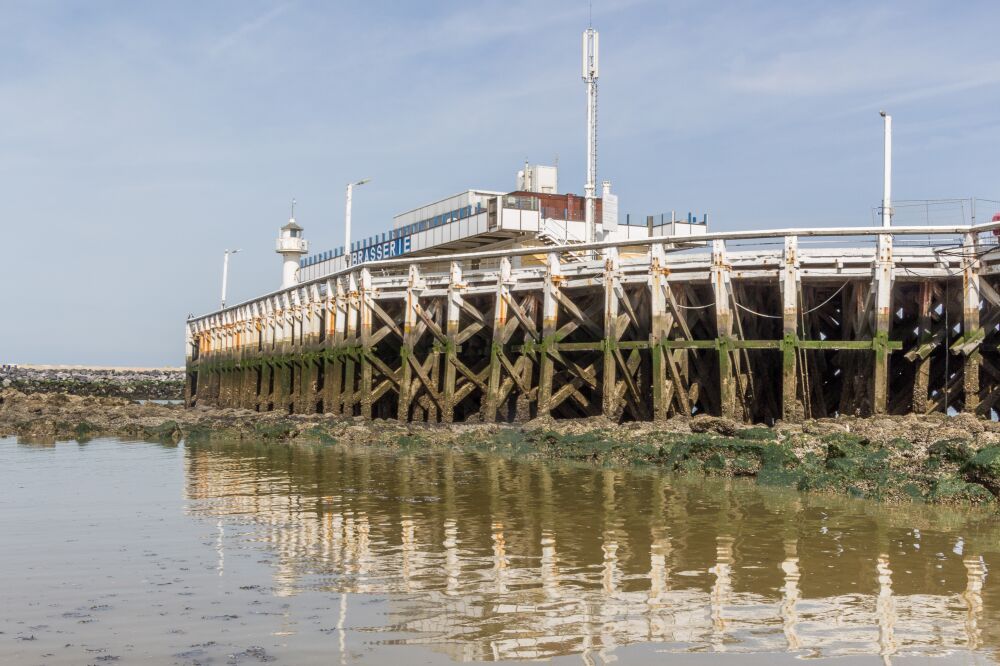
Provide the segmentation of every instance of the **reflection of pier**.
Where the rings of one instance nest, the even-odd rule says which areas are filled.
[[[251,536],[275,554],[275,592],[288,595],[311,589],[341,593],[342,613],[349,613],[350,594],[392,594],[387,624],[404,633],[403,642],[432,645],[461,660],[540,658],[576,652],[596,662],[619,646],[652,640],[683,649],[749,652],[790,650],[814,657],[872,653],[888,661],[895,655],[936,655],[952,650],[996,646],[996,615],[984,594],[986,562],[969,541],[961,554],[952,551],[955,536],[929,527],[916,532],[904,515],[897,526],[865,514],[866,504],[824,498],[823,512],[810,509],[809,498],[772,494],[744,484],[721,491],[650,475],[545,466],[455,455],[415,460],[359,456],[343,452],[287,451],[273,459],[194,448],[188,452],[188,488],[192,513],[249,525]]]

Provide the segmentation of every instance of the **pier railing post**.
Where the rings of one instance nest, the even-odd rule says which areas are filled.
[[[256,381],[258,369],[257,362],[257,339],[256,304],[242,307],[242,324],[241,347],[240,351],[242,384],[241,388],[240,405],[243,409],[253,410],[256,403]]]
[[[617,388],[615,355],[618,339],[618,319],[619,305],[616,287],[620,285],[618,273],[619,266],[617,248],[608,248],[604,254],[604,303],[603,366],[601,380],[602,411],[604,416],[612,420],[618,420],[621,414],[621,407]]]
[[[562,272],[558,253],[551,252],[546,255],[546,271],[543,287],[542,316],[542,342],[539,354],[539,376],[537,410],[537,416],[546,416],[550,414],[553,388],[554,362],[552,355],[553,347],[557,342],[556,336],[558,317],[558,305],[557,294],[562,278]]]
[[[196,340],[193,330],[195,323],[188,319],[185,325],[185,362],[184,389],[183,398],[185,407],[190,408],[194,405],[195,394],[193,390],[193,373],[197,371],[192,369],[194,358],[193,350]]]
[[[501,379],[502,362],[500,356],[505,340],[505,332],[508,315],[509,284],[511,280],[511,264],[508,258],[504,257],[500,260],[494,306],[494,315],[489,367],[490,371],[487,395],[484,407],[483,422],[495,422],[500,405]]]
[[[798,339],[799,301],[798,297],[800,284],[798,244],[797,237],[789,236],[784,238],[781,278],[781,288],[783,307],[783,336],[781,345],[782,355],[782,419],[786,421],[800,420],[804,416],[802,403],[798,397]]]
[[[321,356],[319,360],[323,368],[323,381],[322,386],[318,391],[318,397],[322,402],[324,413],[332,413],[334,409],[334,402],[331,389],[335,375],[333,355],[336,345],[335,339],[336,305],[336,288],[334,280],[329,279],[325,282],[324,297],[319,306],[325,315],[320,325],[324,327],[323,339],[319,346],[321,351]]]
[[[222,329],[223,343],[223,357],[226,364],[223,370],[220,374],[220,393],[219,402],[221,407],[228,407],[232,406],[231,397],[232,373],[233,375],[232,366],[233,357],[232,346],[232,326],[231,322],[232,312],[225,312],[223,315],[223,325]]]
[[[981,292],[977,234],[970,233],[963,235],[963,323],[961,345],[956,351],[964,354],[963,378],[964,412],[975,413],[979,407],[980,397],[980,368],[982,359],[980,348],[984,338],[984,332],[980,325]]]
[[[398,418],[404,422],[409,420],[409,414],[414,393],[414,385],[412,365],[411,366],[417,332],[417,302],[419,297],[420,275],[416,265],[410,265],[409,270],[408,285],[404,305],[403,332],[403,343],[400,349],[400,380],[398,398]]]
[[[305,348],[306,304],[307,294],[302,290],[298,288],[292,290],[291,296],[293,305],[292,314],[292,337],[291,346],[293,358],[289,360],[290,371],[290,406],[294,413],[302,413],[304,400],[303,399],[305,379],[308,373],[308,364],[304,355]]]
[[[329,372],[325,386],[325,401],[328,411],[334,415],[339,415],[343,414],[342,394],[344,374],[344,361],[347,311],[348,307],[347,294],[343,277],[337,277],[332,283],[333,292],[332,301],[332,332],[330,344],[332,351],[332,359],[329,364]]]
[[[299,382],[299,398],[296,413],[314,413],[316,404],[316,387],[318,379],[318,366],[317,361],[311,354],[317,349],[318,341],[318,327],[320,319],[317,309],[318,305],[318,294],[315,284],[303,289],[303,302],[300,313],[302,332],[300,339],[301,375]]]
[[[873,392],[873,414],[886,414],[888,407],[889,361],[889,337],[891,321],[891,302],[894,267],[891,233],[878,235],[877,256],[874,274],[875,304],[875,320],[873,346],[874,353]]]
[[[278,324],[276,332],[276,345],[278,356],[274,368],[275,375],[274,388],[274,404],[276,410],[287,411],[289,395],[290,367],[286,364],[291,352],[292,322],[291,304],[287,292],[277,298],[279,302],[279,308],[277,312]]]
[[[373,353],[372,338],[372,314],[371,301],[374,297],[371,272],[366,268],[361,268],[360,285],[359,311],[360,321],[360,334],[361,396],[360,400],[361,408],[361,415],[368,419],[372,419],[373,399],[372,387],[373,377],[372,365],[368,356]]]
[[[260,411],[269,411],[273,398],[271,389],[274,380],[273,373],[273,365],[271,361],[274,351],[275,329],[276,323],[272,299],[266,299],[262,306],[263,317],[262,322],[264,335],[261,356],[261,388],[258,402]]]
[[[455,396],[457,373],[458,336],[460,331],[460,317],[462,298],[461,293],[465,286],[463,280],[460,262],[451,262],[450,266],[446,308],[446,331],[447,345],[445,352],[442,422],[453,423],[456,404]]]
[[[927,412],[930,398],[929,390],[931,363],[930,350],[925,353],[919,353],[927,346],[932,344],[933,336],[932,304],[933,300],[934,284],[929,280],[923,280],[919,283],[917,298],[917,349],[907,353],[907,358],[913,362],[915,367],[912,396],[911,411],[917,414],[923,415]]]
[[[351,272],[347,280],[345,345],[351,348],[352,352],[344,356],[344,377],[342,387],[342,414],[349,417],[354,415],[356,376],[356,366],[353,352],[358,346],[358,326],[359,294],[358,276],[356,272]]]
[[[735,419],[740,418],[737,408],[737,386],[734,374],[739,370],[734,364],[732,339],[733,333],[733,312],[730,305],[731,268],[727,262],[725,240],[713,240],[712,251],[711,282],[715,299],[715,308],[717,335],[716,344],[718,352],[720,403],[720,416]]]
[[[670,287],[667,280],[666,254],[663,244],[652,244],[649,251],[650,315],[650,328],[651,380],[653,404],[653,418],[658,421],[665,420],[670,416],[671,390],[684,391],[684,386],[673,386],[668,378],[668,367],[672,359],[666,357],[673,352],[665,346],[672,324],[668,301],[667,291]]]

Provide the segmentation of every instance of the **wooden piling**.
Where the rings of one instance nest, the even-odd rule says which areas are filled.
[[[478,414],[485,421],[602,415],[615,422],[709,413],[741,421],[797,420],[811,415],[924,412],[952,407],[983,415],[1000,402],[1000,363],[992,359],[1000,341],[1000,294],[990,281],[1000,273],[1000,257],[983,251],[976,232],[965,233],[960,253],[905,246],[894,252],[890,233],[870,231],[878,247],[849,247],[833,252],[809,247],[810,229],[787,234],[781,250],[726,247],[726,238],[716,237],[702,251],[679,253],[672,243],[649,237],[638,246],[605,246],[600,261],[573,250],[540,248],[514,265],[502,251],[487,263],[456,260],[422,266],[398,262],[375,273],[366,265],[188,321],[184,340],[188,361],[185,403],[311,413],[450,422]],[[951,372],[941,367],[947,353]]]

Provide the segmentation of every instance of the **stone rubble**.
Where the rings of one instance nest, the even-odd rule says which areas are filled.
[[[183,400],[184,380],[184,370],[172,368],[153,369],[61,367],[29,367],[13,365],[0,365],[0,388],[8,388],[27,393],[65,393],[77,395],[152,400]]]

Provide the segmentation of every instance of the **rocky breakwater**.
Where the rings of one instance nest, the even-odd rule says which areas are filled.
[[[240,440],[269,443],[276,446],[341,444],[351,446],[380,446],[411,454],[431,447],[565,461],[602,466],[648,466],[677,473],[751,479],[762,485],[789,487],[811,492],[844,494],[887,502],[927,501],[935,503],[996,505],[1000,489],[1000,424],[964,415],[949,418],[945,415],[824,419],[772,427],[748,427],[726,419],[705,416],[673,419],[666,422],[614,424],[602,418],[567,421],[539,419],[522,424],[414,424],[317,415],[293,415],[200,407],[187,410],[178,405],[138,404],[128,399],[57,394],[28,394],[10,389],[0,391],[0,436],[18,436],[22,441],[45,444],[61,440],[87,441],[101,435],[175,443],[183,439],[206,442]]]
[[[10,388],[25,393],[61,393],[82,396],[115,397],[150,400],[179,400],[183,398],[184,382],[184,371],[180,368],[94,368],[70,366],[24,366],[2,365],[0,369],[0,388]]]

